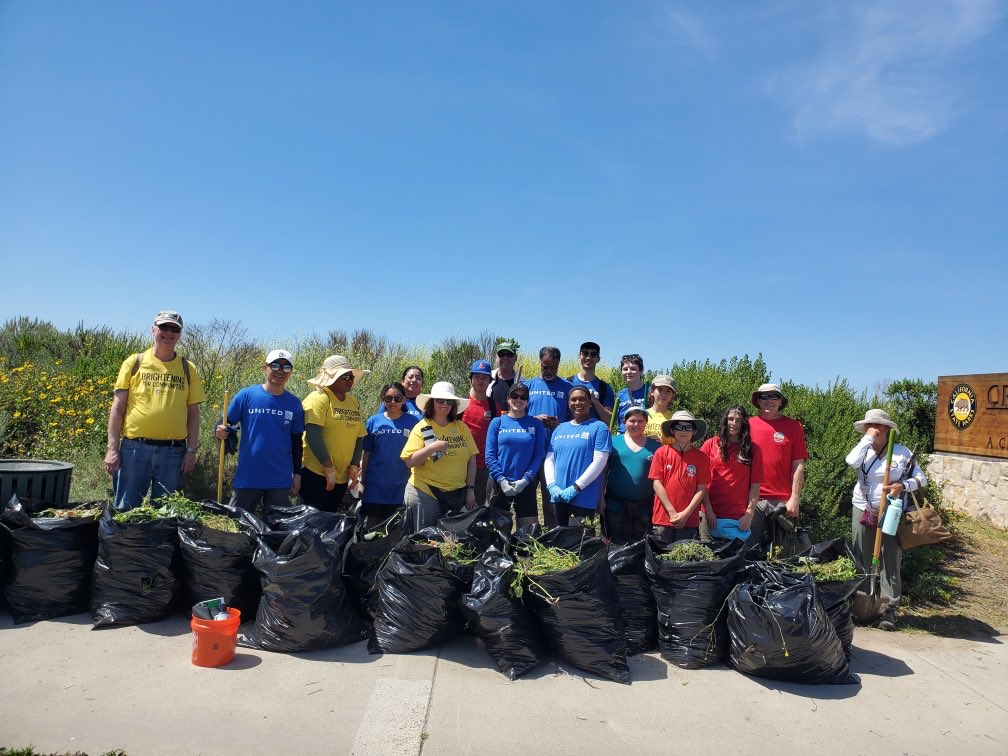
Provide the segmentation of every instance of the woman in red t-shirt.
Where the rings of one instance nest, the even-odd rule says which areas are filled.
[[[720,420],[718,435],[707,440],[701,448],[711,461],[711,482],[704,501],[704,512],[711,535],[718,538],[747,540],[749,536],[751,522],[759,496],[759,489],[763,479],[762,458],[760,450],[750,439],[748,412],[743,407],[737,405],[727,409]]]

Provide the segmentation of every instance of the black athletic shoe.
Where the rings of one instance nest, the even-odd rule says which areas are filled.
[[[896,618],[895,611],[887,610],[879,621],[878,624],[879,629],[886,631],[894,631],[896,628]]]

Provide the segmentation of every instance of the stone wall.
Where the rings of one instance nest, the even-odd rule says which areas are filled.
[[[928,475],[942,490],[946,503],[975,518],[987,520],[1002,528],[1008,528],[1008,460],[943,452],[934,452],[929,455]]]

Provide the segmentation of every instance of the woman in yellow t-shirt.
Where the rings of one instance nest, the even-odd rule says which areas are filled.
[[[476,473],[476,456],[479,452],[469,428],[458,419],[469,403],[469,399],[457,396],[453,385],[448,381],[434,383],[429,394],[420,393],[415,400],[424,417],[412,429],[400,456],[411,470],[411,475],[404,494],[408,515],[414,516],[417,529],[437,524],[438,519],[449,512],[476,508],[474,485]]]
[[[305,423],[303,463],[300,496],[305,503],[324,511],[340,511],[346,489],[357,485],[364,438],[366,434],[365,423],[357,400],[349,393],[355,382],[371,371],[352,368],[346,356],[334,355],[325,359],[318,375],[307,382],[316,389],[303,400]]]
[[[651,397],[653,403],[648,411],[648,420],[645,430],[645,436],[662,441],[661,424],[672,418],[673,412],[669,407],[676,401],[676,392],[674,379],[667,375],[658,375],[652,380]]]

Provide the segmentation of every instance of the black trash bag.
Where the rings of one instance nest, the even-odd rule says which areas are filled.
[[[716,556],[715,560],[700,562],[677,562],[659,558],[660,554],[677,544],[664,545],[648,536],[645,545],[645,567],[657,607],[658,643],[663,658],[684,669],[698,669],[722,662],[728,646],[726,600],[745,569],[743,541],[716,541],[710,545]]]
[[[865,568],[859,555],[855,553],[843,538],[839,538],[813,545],[805,557],[797,557],[784,563],[791,569],[798,568],[799,575],[806,571],[800,570],[801,560],[806,558],[814,562],[829,563],[843,556],[850,557],[859,576],[850,580],[818,581],[817,586],[820,599],[824,606],[844,649],[845,655],[849,661],[854,634],[854,625],[850,609],[851,599],[864,580]]]
[[[514,560],[499,549],[490,546],[475,567],[471,590],[462,597],[461,610],[471,633],[482,640],[485,648],[503,674],[512,681],[525,674],[547,658],[549,651],[547,642],[532,612],[526,607],[521,599],[511,596],[509,588]]]
[[[335,529],[341,532],[346,530],[347,522],[354,523],[354,518],[346,513],[325,512],[306,504],[300,503],[282,507],[274,507],[265,513],[265,522],[269,531],[285,533],[303,529],[310,529],[320,532],[324,532]]]
[[[486,550],[480,547],[480,541],[477,536],[464,532],[460,535],[437,527],[427,527],[408,537],[412,542],[423,545],[435,545],[453,541],[457,541],[460,545],[468,547],[477,557]],[[468,591],[471,585],[477,559],[455,560],[445,555],[445,561],[450,570],[464,582],[464,591]]]
[[[398,512],[378,525],[368,529],[358,528],[353,541],[346,547],[342,567],[342,573],[348,592],[355,607],[365,623],[370,624],[374,611],[373,606],[376,596],[373,588],[378,571],[393,548],[410,532],[411,524],[403,512]]]
[[[98,524],[96,519],[60,517],[33,517],[29,511],[40,511],[51,506],[43,501],[41,507],[35,507],[13,495],[0,516],[0,526],[4,534],[4,557],[8,570],[2,592],[10,607],[13,621],[17,624],[67,616],[87,611],[90,607],[91,579],[98,546]],[[102,508],[105,503],[87,502],[68,505],[61,509]]]
[[[476,546],[481,553],[491,546],[504,550],[512,530],[512,520],[510,512],[489,506],[481,506],[469,511],[447,515],[439,520],[437,526],[440,530],[451,533],[461,540],[465,538]]]
[[[369,653],[407,653],[435,646],[465,630],[465,621],[459,606],[462,595],[470,586],[444,558],[438,547],[425,544],[426,538],[419,534],[405,538],[393,548],[377,573],[373,589],[373,621],[368,644]]]
[[[656,603],[645,568],[645,544],[643,540],[623,546],[610,545],[608,559],[615,583],[621,606],[621,614],[625,628],[627,640],[627,655],[632,656],[649,651],[658,646],[658,628]]]
[[[257,544],[256,536],[264,532],[266,525],[253,514],[239,508],[205,500],[200,505],[210,513],[228,516],[237,523],[240,530],[236,533],[227,532],[208,527],[194,520],[180,519],[178,525],[183,583],[189,605],[208,599],[223,597],[227,605],[240,610],[242,622],[251,621],[255,616],[261,595],[261,583],[259,573],[253,564],[253,558]]]
[[[178,587],[178,539],[177,518],[169,517],[141,523],[121,524],[112,518],[116,511],[109,505],[99,519],[97,559],[94,564],[91,603],[94,629],[110,626],[138,624],[160,620],[171,614],[176,608],[175,600]]]
[[[354,642],[363,639],[362,626],[350,600],[341,576],[342,552],[352,533],[352,520],[342,514],[343,527],[330,527],[327,531],[305,528],[288,533],[270,533],[259,539],[253,562],[262,579],[262,594],[254,624],[239,636],[239,645],[277,652],[302,652],[322,649]]]
[[[556,548],[560,548],[579,553],[582,546],[587,542],[596,538],[593,530],[587,527],[579,525],[555,527],[546,532],[537,522],[529,525],[518,528],[510,540],[510,546],[513,553],[519,557],[528,553],[528,549],[532,541]]]
[[[525,579],[522,586],[525,603],[533,609],[551,647],[566,661],[576,667],[620,683],[630,684],[630,676],[627,661],[627,638],[621,615],[619,595],[607,558],[608,548],[602,539],[587,536],[589,532],[581,527],[558,527],[535,539],[542,545],[575,551],[582,558],[580,564],[568,570]]]
[[[810,684],[860,684],[858,678],[850,672],[842,645],[819,597],[819,593],[812,575],[797,576],[765,563],[752,564],[730,597],[728,604],[728,625],[730,640],[728,659],[731,666],[743,673],[777,680]]]

